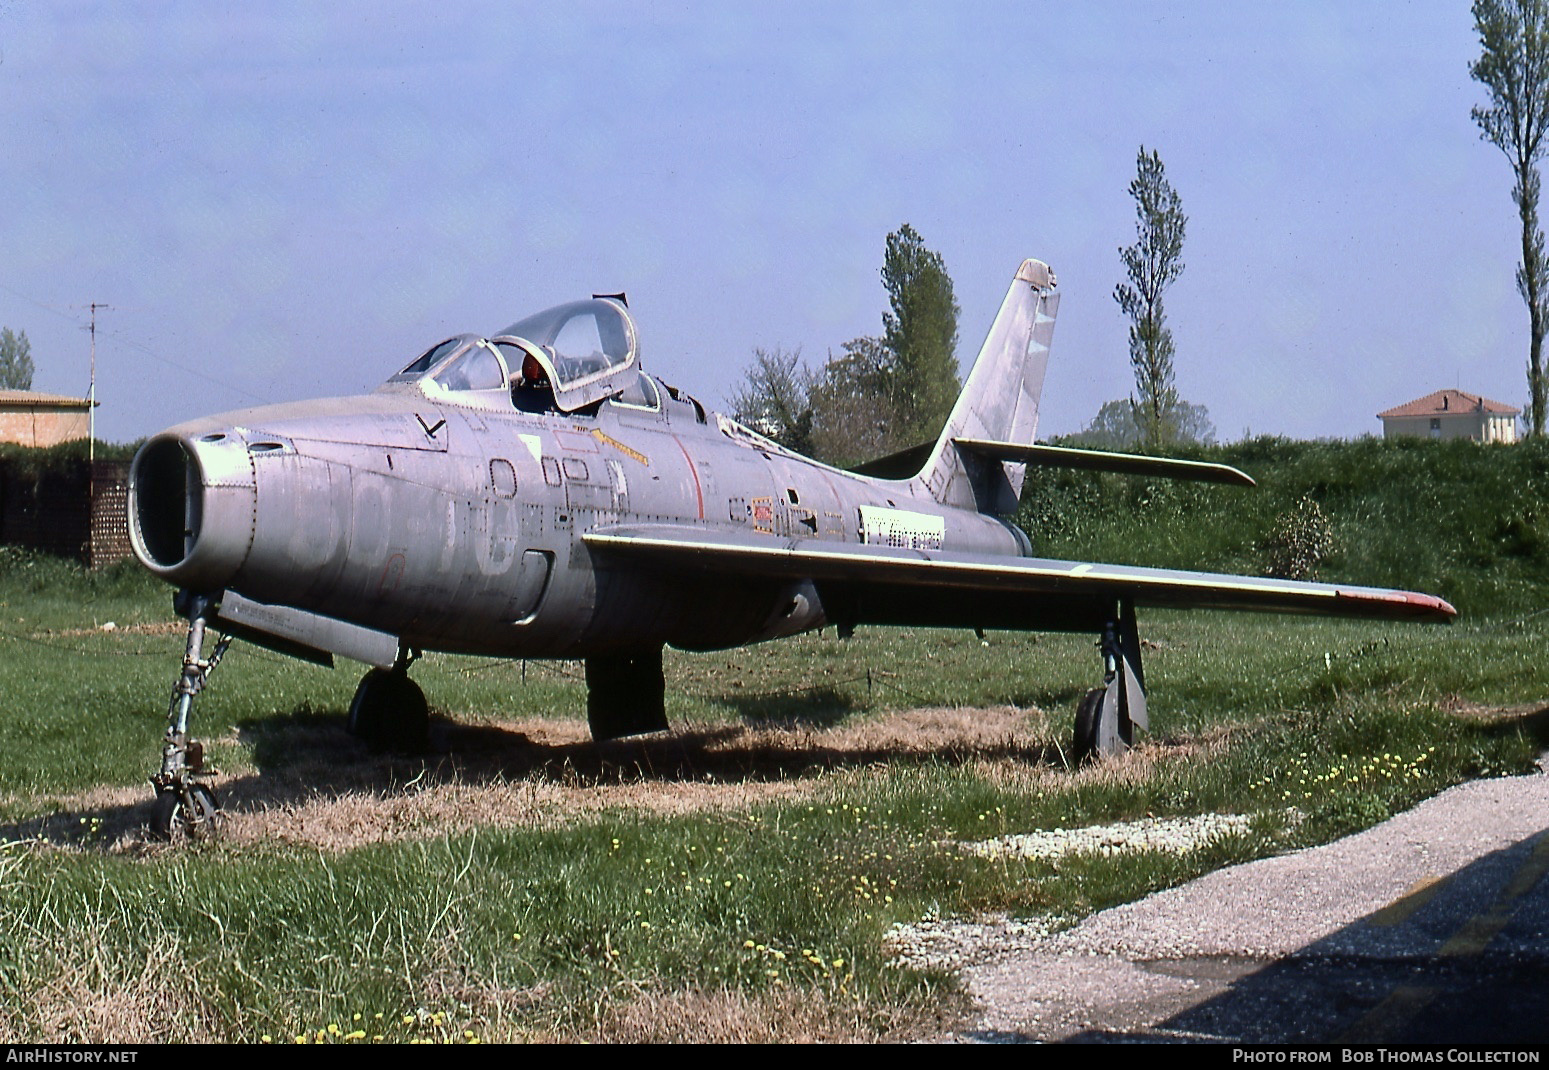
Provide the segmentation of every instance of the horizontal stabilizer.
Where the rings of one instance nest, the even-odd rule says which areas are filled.
[[[954,437],[953,441],[959,450],[986,459],[1042,466],[1099,471],[1163,478],[1209,482],[1251,487],[1256,485],[1254,480],[1241,470],[1223,464],[1063,447],[1032,445]]]
[[[931,458],[936,446],[936,442],[925,442],[909,448],[852,466],[848,470],[856,474],[878,478],[899,480],[911,478],[918,473]]]

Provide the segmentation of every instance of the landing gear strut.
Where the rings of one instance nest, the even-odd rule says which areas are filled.
[[[202,743],[187,734],[194,697],[202,690],[229,647],[231,638],[222,634],[208,658],[202,657],[211,605],[210,598],[180,592],[180,611],[186,610],[189,626],[181,672],[172,692],[160,772],[151,778],[157,794],[150,827],[151,838],[162,841],[210,839],[215,835],[218,804],[209,782],[213,774],[204,771]]]
[[[1098,755],[1106,756],[1120,754],[1134,743],[1135,729],[1148,730],[1148,718],[1139,640],[1132,601],[1125,599],[1119,602],[1114,618],[1106,622],[1098,645],[1104,661],[1104,686],[1087,692],[1079,706],[1076,717],[1073,757],[1079,763]]]
[[[427,702],[423,692],[407,675],[407,669],[418,654],[412,652],[401,652],[398,661],[390,671],[374,667],[362,678],[349,708],[347,726],[350,733],[362,739],[374,750],[413,753],[423,751],[428,743],[429,715]]]

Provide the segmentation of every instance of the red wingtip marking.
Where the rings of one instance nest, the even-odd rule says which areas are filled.
[[[1439,598],[1433,598],[1429,600],[1434,604],[1435,608],[1449,617],[1456,617],[1457,611],[1450,603],[1443,599]]]
[[[1358,592],[1340,590],[1336,597],[1353,601],[1366,602],[1381,602],[1412,606],[1425,610],[1432,614],[1450,619],[1457,615],[1457,611],[1450,603],[1436,596],[1415,592],[1394,591]]]

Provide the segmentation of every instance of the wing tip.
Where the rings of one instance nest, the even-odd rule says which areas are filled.
[[[1352,589],[1342,589],[1337,592],[1337,597],[1345,601],[1368,603],[1390,603],[1396,606],[1404,606],[1416,619],[1440,622],[1451,622],[1457,615],[1457,610],[1446,600],[1436,596],[1419,592],[1403,591],[1380,591]]]

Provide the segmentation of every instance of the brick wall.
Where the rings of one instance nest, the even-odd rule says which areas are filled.
[[[80,561],[92,568],[101,568],[130,555],[127,510],[128,461],[99,461],[93,466],[83,459],[64,461],[42,469],[20,463],[12,458],[0,458],[0,543],[16,545]]]

